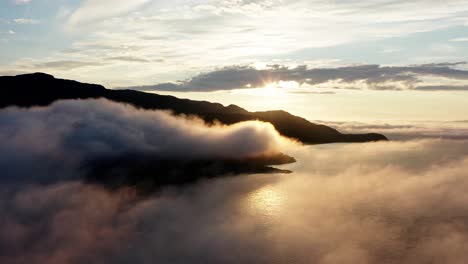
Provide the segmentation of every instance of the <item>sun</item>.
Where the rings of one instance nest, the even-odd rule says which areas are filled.
[[[284,94],[284,90],[283,92],[281,87],[280,87],[275,83],[270,83],[261,88],[259,88],[259,91],[260,95],[271,97],[275,97],[280,96]]]
[[[242,89],[238,91],[241,93],[248,94],[250,95],[264,97],[274,97],[283,98],[287,95],[289,91],[299,88],[299,84],[294,81],[279,81],[275,82],[267,82],[261,87],[254,87],[250,84],[245,86],[251,89]]]

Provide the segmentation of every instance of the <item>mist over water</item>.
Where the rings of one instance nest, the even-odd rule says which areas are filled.
[[[398,141],[355,144],[336,144],[309,146],[290,144],[272,145],[296,158],[298,162],[280,167],[292,170],[292,174],[259,174],[201,180],[194,184],[181,187],[169,186],[147,197],[138,197],[130,186],[112,191],[74,179],[46,184],[32,182],[0,185],[0,263],[266,263],[464,263],[468,256],[468,194],[468,141],[464,139],[417,138],[414,134],[404,140]],[[33,114],[46,116],[41,123],[53,121],[51,113],[65,113],[56,109],[71,109],[87,120],[92,117],[91,128],[104,124],[111,125],[114,121],[98,118],[111,109],[114,117],[124,129],[126,124],[146,124],[143,117],[162,118],[179,125],[172,127],[177,131],[181,121],[165,114],[153,115],[106,103],[102,107],[90,102],[87,107],[93,107],[96,114],[83,117],[84,110],[71,103],[63,103]],[[14,145],[11,140],[9,149],[2,147],[3,151],[11,154],[14,149],[30,155],[26,150],[49,149],[27,144]],[[251,134],[253,140],[262,133],[277,138],[266,126],[260,132]],[[232,128],[218,126],[218,133],[231,135]],[[31,113],[24,110],[9,110],[26,118]],[[239,156],[258,149],[240,148]],[[257,124],[251,123],[242,128],[251,131]],[[117,139],[127,142],[127,137],[120,133]],[[260,144],[260,149],[269,149],[270,144]],[[88,128],[87,139],[95,139]],[[65,147],[58,140],[53,146]],[[36,168],[37,174],[46,174],[47,170],[41,171]],[[209,129],[196,121],[200,129]],[[173,152],[181,157],[185,156],[184,152]],[[216,152],[218,143],[212,143]]]
[[[318,121],[316,122],[331,126],[345,133],[361,133],[378,132],[386,135],[389,139],[403,141],[407,140],[428,138],[439,139],[455,139],[464,140],[468,139],[468,121],[464,120],[450,121],[409,121],[371,122],[336,122]]]

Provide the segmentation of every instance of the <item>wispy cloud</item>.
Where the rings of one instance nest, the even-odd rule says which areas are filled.
[[[468,42],[468,37],[462,37],[460,38],[455,38],[450,40],[450,41],[455,42]]]
[[[73,27],[74,26],[99,20],[126,13],[133,10],[146,3],[151,0],[84,0],[81,4],[68,18],[68,25]]]
[[[468,9],[466,1],[377,1],[354,1],[301,0],[287,1],[267,0],[245,1],[216,1],[212,0],[194,1],[185,0],[173,1],[139,0],[135,1],[85,0],[72,5],[61,2],[57,4],[55,22],[60,23],[56,28],[64,27],[57,39],[80,35],[80,39],[72,37],[67,41],[57,41],[62,45],[59,50],[50,50],[33,56],[36,64],[62,60],[87,61],[92,60],[113,62],[107,58],[122,58],[107,67],[97,67],[92,71],[80,71],[66,74],[68,78],[77,78],[114,86],[138,85],[142,80],[149,83],[175,81],[218,67],[241,65],[263,61],[273,62],[277,59],[293,59],[300,65],[309,60],[320,59],[342,59],[349,63],[412,63],[423,61],[420,57],[432,55],[438,57],[432,61],[464,59],[459,53],[464,52],[455,42],[444,41],[453,45],[434,46],[435,43],[417,43],[406,48],[394,43],[383,43],[377,54],[371,53],[368,58],[356,58],[354,48],[374,43],[423,32],[433,32],[438,35],[431,39],[443,38],[435,31],[463,25]],[[343,51],[318,56],[316,48],[343,47]],[[419,45],[425,54],[417,54],[418,58],[408,58],[404,56]],[[17,67],[24,58],[20,52],[8,70],[25,70]],[[140,48],[131,52],[121,47],[122,43]],[[135,70],[130,73],[121,66],[126,63]],[[393,59],[395,53],[395,62],[379,61],[381,56],[385,60]],[[164,68],[158,64],[150,65],[157,61],[164,61]],[[103,50],[102,45],[116,48]],[[75,51],[73,57],[69,57],[69,51]],[[56,45],[43,45],[44,49]],[[17,14],[19,20],[25,14]],[[47,22],[40,26],[48,27]],[[51,40],[43,39],[44,44]],[[51,74],[60,74],[57,70]]]
[[[31,2],[33,0],[14,0],[14,3],[19,4],[26,4]]]
[[[462,24],[462,22],[453,18],[468,10],[468,4],[459,2],[443,5],[435,1],[417,2],[392,1],[392,4],[372,1],[283,1],[190,1],[182,0],[178,2],[148,1],[109,1],[84,1],[65,18],[64,24],[68,31],[78,30],[86,32],[85,37],[73,44],[78,46],[84,43],[91,45],[102,43],[132,43],[147,47],[132,55],[151,60],[157,55],[166,62],[164,70],[153,66],[150,70],[142,64],[139,68],[139,78],[154,76],[154,79],[167,79],[168,71],[172,77],[178,70],[179,79],[183,77],[180,72],[201,72],[213,67],[247,63],[265,58],[272,59],[305,49],[320,48],[359,42],[380,40],[420,32],[430,31]],[[89,46],[86,53],[99,53]],[[114,57],[123,55],[114,53],[104,55]],[[143,68],[147,74],[143,75]]]
[[[22,18],[13,19],[15,20],[13,21],[17,24],[40,24],[41,22],[41,21],[36,19]]]
[[[83,67],[94,66],[100,66],[104,64],[97,62],[81,61],[61,60],[59,61],[51,61],[35,64],[34,63],[33,68],[38,69],[51,69],[66,70],[70,70]]]
[[[149,62],[148,60],[137,57],[131,56],[118,56],[114,57],[110,57],[106,59],[109,60],[118,61],[131,62]]]

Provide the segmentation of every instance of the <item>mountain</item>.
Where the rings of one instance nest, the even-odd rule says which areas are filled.
[[[231,124],[243,121],[258,120],[269,122],[283,135],[300,141],[307,144],[316,144],[346,142],[363,142],[387,140],[384,135],[374,133],[364,134],[343,134],[330,127],[312,123],[303,118],[296,116],[284,111],[251,112],[235,105],[224,106],[218,103],[212,103],[204,101],[197,101],[186,99],[180,99],[175,97],[131,90],[112,90],[96,84],[88,84],[70,80],[57,79],[50,75],[42,73],[35,73],[13,76],[0,76],[0,108],[11,106],[27,107],[48,105],[55,101],[63,99],[74,99],[105,98],[113,101],[130,104],[140,108],[170,110],[177,114],[197,115],[208,122],[219,121],[225,124]]]

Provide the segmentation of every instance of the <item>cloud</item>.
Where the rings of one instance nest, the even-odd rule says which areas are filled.
[[[95,66],[100,66],[104,64],[97,62],[78,61],[68,60],[60,60],[58,61],[51,61],[40,63],[34,64],[33,67],[37,69],[50,69],[67,70],[71,70],[84,67]]]
[[[82,179],[89,169],[93,171],[94,164],[101,165],[102,160],[106,170],[108,161],[120,160],[121,164],[133,165],[135,160],[143,167],[145,159],[155,163],[164,160],[164,164],[169,165],[174,161],[186,161],[237,160],[268,156],[278,154],[282,144],[286,144],[287,140],[281,137],[271,124],[253,121],[240,123],[229,126],[214,125],[209,127],[199,119],[175,117],[166,112],[138,110],[132,107],[104,100],[77,101],[62,101],[54,104],[49,107],[26,109],[10,108],[0,111],[0,121],[3,125],[0,129],[0,138],[4,143],[0,149],[0,166],[2,170],[1,180],[5,182],[53,182],[59,180]]]
[[[434,85],[430,86],[419,86],[414,88],[414,90],[425,91],[468,91],[468,85],[457,85],[459,86],[453,85]]]
[[[148,60],[132,56],[117,56],[115,57],[110,57],[106,59],[111,60],[118,61],[131,62],[149,62]]]
[[[24,18],[18,18],[13,21],[17,24],[40,24],[41,22],[40,20]]]
[[[391,140],[410,140],[426,138],[439,139],[459,139],[468,140],[468,127],[465,121],[446,121],[444,122],[417,121],[397,123],[373,123],[373,124],[358,122],[338,122],[316,121],[318,122],[335,128],[346,133],[366,133],[375,132],[384,134]]]
[[[453,122],[389,124],[335,123],[354,132],[369,129],[402,135],[403,141],[305,146],[285,142],[269,124],[252,121],[231,126],[207,125],[194,117],[176,117],[167,112],[142,110],[100,99],[61,101],[48,107],[24,108],[8,108],[0,111],[0,170],[0,209],[3,213],[0,219],[0,262],[16,264],[31,263],[179,263],[357,263],[459,263],[467,259],[468,230],[466,204],[468,157],[466,121]],[[262,174],[201,180],[195,184],[182,186],[166,186],[156,194],[141,197],[132,185],[111,189],[84,182],[72,176],[81,176],[87,160],[121,155],[130,156],[140,153],[183,159],[206,157],[230,157],[239,158],[279,151],[284,150],[296,157],[299,162],[283,167],[294,172],[287,175]],[[434,131],[447,136],[443,139],[426,136]],[[187,177],[193,176],[192,171],[184,171]],[[457,133],[466,137],[448,137]],[[44,179],[53,179],[46,184],[41,184]]]
[[[465,90],[465,86],[443,85],[425,85],[420,78],[425,77],[439,78],[443,80],[448,79],[468,81],[468,71],[452,68],[459,65],[465,64],[465,62],[457,62],[455,63],[441,63],[410,66],[390,66],[368,65],[350,66],[334,68],[310,68],[304,65],[293,68],[280,65],[271,65],[266,69],[258,69],[252,66],[231,66],[200,74],[182,82],[174,83],[163,83],[154,85],[130,87],[130,89],[164,91],[210,91],[240,89],[247,89],[251,87],[262,87],[268,84],[283,81],[293,81],[300,84],[317,85],[335,82],[338,86],[347,84],[352,85],[358,83],[365,84],[367,89],[384,90],[399,90],[403,89],[410,90]]]
[[[463,38],[458,38],[452,39],[449,41],[456,42],[468,42],[468,38],[466,37],[461,37]]]
[[[0,231],[0,260],[4,263],[18,264],[23,263],[49,263],[53,264],[66,263],[94,263],[104,261],[99,255],[113,253],[124,240],[130,230],[125,227],[125,221],[120,222],[117,218],[110,219],[118,216],[119,208],[126,199],[123,195],[120,200],[118,195],[109,193],[91,186],[86,186],[79,183],[65,183],[47,187],[25,187],[16,191],[2,192],[0,196],[3,200],[0,205],[3,210],[7,209],[9,213],[0,220],[2,227]],[[115,220],[116,226],[112,227],[110,223]],[[101,241],[97,245],[96,241]]]
[[[214,66],[224,66],[287,58],[309,60],[327,58],[326,53],[320,52],[322,48],[333,47],[344,51],[337,54],[354,54],[345,61],[358,62],[363,60],[356,50],[369,49],[361,44],[362,40],[382,46],[371,49],[371,53],[384,48],[400,49],[396,43],[386,43],[385,39],[403,37],[417,33],[428,35],[436,34],[431,32],[461,25],[468,5],[462,1],[450,1],[449,5],[436,1],[392,1],[392,4],[372,1],[267,1],[190,1],[186,0],[172,1],[98,1],[77,1],[76,5],[69,6],[65,3],[57,3],[57,23],[64,27],[64,31],[55,32],[58,38],[80,36],[62,44],[60,49],[75,50],[83,44],[102,43],[108,44],[133,43],[146,47],[130,55],[154,62],[155,58],[164,59],[164,68],[155,62],[151,65],[120,61],[101,67],[66,73],[65,77],[116,86],[141,85],[137,80],[146,80],[145,84],[174,81],[206,71]],[[419,46],[429,47],[442,39],[431,38],[432,43],[420,43],[423,39],[409,37],[417,43],[395,56],[368,55],[390,61],[399,61],[403,63],[413,63],[437,55],[436,60],[452,60],[455,54],[435,54],[427,48],[418,49]],[[75,52],[72,59],[58,52],[49,52],[47,57],[36,54],[34,61],[43,63],[53,60],[102,61],[109,57],[123,56],[128,54],[117,51],[102,52],[99,48],[88,47],[81,52]],[[12,57],[10,70],[23,70],[28,67],[17,63],[29,59],[21,56],[24,51]],[[413,51],[417,58],[409,58],[403,54]],[[131,66],[134,71],[128,72],[123,65]],[[186,40],[190,40],[191,45],[186,45]],[[278,24],[278,17],[284,22]]]
[[[459,62],[449,62],[435,63],[423,64],[419,66],[432,67],[449,67],[453,66],[466,65],[467,63],[463,61]]]
[[[1,185],[0,208],[5,215],[0,220],[0,261],[7,263],[135,263],[155,262],[162,263],[319,263],[423,263],[433,261],[439,263],[461,263],[467,258],[468,228],[467,224],[466,199],[468,159],[467,141],[437,140],[432,139],[403,142],[389,142],[301,147],[292,149],[300,162],[291,166],[296,173],[285,176],[261,175],[210,180],[182,188],[169,188],[153,197],[138,200],[129,188],[113,192],[80,183],[65,183],[48,186],[31,186],[14,190]]]
[[[137,8],[150,1],[148,0],[85,0],[68,18],[68,25],[73,27],[80,24],[84,24],[122,14],[124,14]]]
[[[13,1],[17,4],[26,4],[31,2],[33,0],[15,0]]]
[[[292,91],[288,93],[297,94],[312,94],[327,95],[336,94],[335,92],[331,91],[322,91],[324,92],[316,91]]]
[[[354,54],[347,61],[357,62],[364,61],[355,49],[368,49],[360,42],[372,43],[399,49],[395,43],[382,43],[387,39],[407,36],[414,33],[432,34],[430,32],[464,24],[463,20],[456,17],[464,17],[468,5],[462,1],[452,1],[448,4],[443,4],[438,1],[394,1],[390,4],[372,1],[261,1],[149,1],[106,1],[79,1],[69,13],[64,11],[70,9],[63,5],[56,21],[64,27],[65,39],[70,33],[81,38],[71,38],[71,46],[59,49],[73,49],[83,44],[102,43],[110,44],[125,43],[136,43],[146,47],[131,55],[152,61],[156,58],[164,59],[164,66],[127,63],[134,71],[128,72],[121,61],[104,67],[67,73],[65,77],[118,86],[141,85],[137,80],[146,80],[145,84],[174,81],[206,71],[214,66],[224,66],[287,58],[301,58],[305,60],[323,59],[327,57],[320,49],[330,47],[344,49],[344,54]],[[417,49],[421,46],[428,47],[435,43],[423,43],[417,43],[404,52],[382,59],[407,63],[413,63],[434,55],[428,48]],[[106,52],[90,47],[80,53],[75,53],[73,60],[85,61],[91,59],[101,61],[109,57],[123,56],[121,51]],[[69,60],[67,54],[51,53],[47,56],[34,56],[39,63],[55,60]],[[452,60],[453,54],[438,54],[437,60]],[[409,58],[403,54],[417,50],[415,58]],[[23,70],[17,64],[11,64],[12,70]],[[351,50],[346,45],[356,43]],[[186,40],[190,40],[191,45],[186,45]],[[278,24],[278,17],[284,22]],[[18,54],[15,61],[21,60]]]

